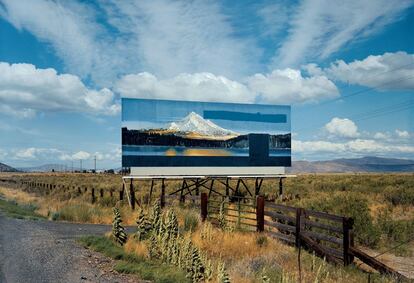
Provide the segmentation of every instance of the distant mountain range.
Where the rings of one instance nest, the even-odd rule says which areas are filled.
[[[17,168],[21,171],[28,172],[50,172],[54,171],[58,172],[65,171],[70,171],[73,169],[70,167],[66,167],[61,164],[44,164],[44,165],[29,167],[25,167]],[[75,168],[74,166],[73,170],[79,170],[79,168]]]
[[[173,122],[166,126],[168,130],[170,130],[185,133],[193,133],[205,136],[238,136],[239,134],[229,130],[223,128],[210,121],[203,118],[195,112],[190,112],[186,117],[181,120],[177,122]]]
[[[414,160],[388,158],[372,157],[362,157],[364,158],[344,159],[339,159],[323,161],[292,161],[292,167],[287,167],[286,170],[289,173],[336,173],[359,172],[414,172]],[[65,169],[60,164],[48,164],[34,167],[14,168],[0,162],[0,172],[16,172],[20,171],[29,172],[50,172],[54,169],[56,171],[61,171]],[[74,168],[74,170],[79,170],[79,168]],[[71,168],[66,168],[67,170],[71,170]]]
[[[0,163],[0,172],[18,172],[18,170],[12,167],[2,163]]]
[[[292,161],[292,167],[287,168],[287,172],[292,173],[335,173],[358,172],[414,172],[414,160],[413,160],[373,157],[361,157],[363,158],[345,159],[339,159],[323,161]]]

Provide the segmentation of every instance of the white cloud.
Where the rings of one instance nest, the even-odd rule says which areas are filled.
[[[62,152],[60,150],[52,148],[39,148],[32,147],[28,148],[22,149],[15,151],[12,153],[13,159],[28,160],[39,159],[43,160],[55,155],[60,155]]]
[[[323,69],[323,72],[330,78],[352,84],[356,84],[369,87],[373,87],[380,90],[414,90],[414,55],[403,52],[397,52],[395,53],[386,53],[377,56],[371,55],[362,60],[356,60],[350,63],[347,63],[342,60],[339,60],[331,64],[332,65],[328,68]]]
[[[59,57],[63,59],[70,72],[75,72],[84,78],[94,66],[97,57],[100,53],[95,49],[96,45],[94,39],[98,37],[100,28],[95,21],[95,16],[92,10],[73,1],[51,1],[41,0],[37,1],[23,0],[19,1],[7,0],[1,0],[3,6],[0,6],[0,15],[12,24],[16,28],[20,30],[27,30],[41,40],[50,43]]]
[[[179,99],[186,100],[234,102],[254,102],[254,95],[252,95],[245,85],[221,76],[216,76],[210,73],[181,74],[170,79],[159,79],[155,76],[149,73],[140,73],[125,76],[118,81],[115,89],[124,97],[152,98],[167,99]]]
[[[184,72],[210,72],[231,77],[246,73],[251,68],[250,59],[258,56],[258,50],[247,41],[236,36],[226,16],[221,13],[220,4],[213,1],[170,1],[166,0],[144,1],[127,0],[123,1],[98,1],[95,6],[87,2],[66,1],[28,0],[1,0],[0,15],[18,29],[28,31],[42,41],[49,43],[63,61],[67,72],[79,75],[82,78],[90,78],[99,85],[110,87],[119,75],[147,71],[163,76],[171,77]]]
[[[339,137],[350,138],[354,138],[359,136],[358,128],[354,122],[352,120],[345,118],[344,119],[335,117],[328,123],[325,126],[326,131],[331,134]]]
[[[405,139],[410,137],[410,135],[408,131],[396,129],[395,132],[398,137],[403,138]]]
[[[326,141],[307,141],[293,140],[292,143],[292,150],[293,154],[297,153],[310,152],[344,152],[345,150],[345,145],[341,143],[337,143]]]
[[[0,148],[0,156],[1,160],[3,160],[8,156],[8,152]]]
[[[376,139],[385,140],[390,138],[390,134],[388,133],[378,132],[374,134],[373,138]]]
[[[168,79],[160,79],[149,73],[130,74],[123,77],[116,83],[115,90],[125,97],[172,99],[207,101],[236,102],[240,102],[251,103],[255,102],[266,103],[301,103],[311,101],[315,101],[335,97],[339,95],[338,90],[335,85],[324,76],[302,77],[300,70],[286,69],[284,70],[275,70],[269,74],[256,74],[245,79],[245,83],[234,81],[222,76],[218,76],[208,73],[181,74],[175,77]]]
[[[286,39],[278,50],[274,60],[274,64],[279,67],[287,67],[296,66],[310,59],[326,58],[348,44],[367,37],[377,32],[387,25],[400,19],[403,12],[413,4],[411,0],[393,1],[384,0],[376,1],[361,1],[357,0],[345,1],[319,0],[305,0],[300,3],[293,15],[288,30],[288,35]]]
[[[316,101],[335,97],[339,96],[339,92],[333,82],[332,82],[324,76],[316,76],[306,77],[302,76],[301,71],[288,68],[282,70],[278,69],[269,74],[256,74],[248,78],[247,79],[247,84],[251,90],[259,95],[259,100],[272,103],[301,103],[311,101]]]
[[[292,147],[293,155],[300,153],[334,153],[338,157],[342,157],[357,154],[364,155],[368,154],[383,155],[387,155],[395,156],[392,154],[414,154],[414,146],[408,145],[400,145],[393,143],[384,143],[368,139],[356,139],[351,141],[343,142],[312,141],[306,141],[292,140]]]
[[[34,116],[37,111],[56,111],[79,112],[94,114],[114,115],[119,112],[120,106],[114,100],[114,94],[109,89],[93,90],[86,87],[77,76],[66,74],[59,74],[53,69],[37,69],[33,64],[9,64],[4,62],[0,62],[0,100],[2,113],[14,115],[23,118],[29,118]]]
[[[121,162],[121,148],[117,145],[108,145],[110,146],[107,150],[93,152],[91,151],[71,151],[54,148],[33,147],[23,148],[12,148],[7,150],[0,148],[0,162],[17,167],[26,167],[37,166],[47,164],[60,164],[62,167],[67,166],[68,169],[72,165],[76,167],[80,165],[79,160],[82,160],[83,168],[94,168],[94,157],[96,156],[98,168],[110,168],[119,167]]]
[[[91,154],[87,152],[83,151],[80,151],[72,155],[72,159],[77,159],[82,160],[89,159],[91,156]]]
[[[289,22],[289,18],[293,12],[293,8],[289,1],[281,1],[283,2],[267,4],[261,7],[257,10],[257,14],[263,22],[262,32],[261,36],[266,37],[264,38],[274,37],[278,35],[286,29]]]

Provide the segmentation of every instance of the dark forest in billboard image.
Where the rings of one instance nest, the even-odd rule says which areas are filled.
[[[122,101],[122,158],[124,167],[145,166],[290,166],[291,144],[290,121],[290,106],[218,103],[137,99],[124,99]]]

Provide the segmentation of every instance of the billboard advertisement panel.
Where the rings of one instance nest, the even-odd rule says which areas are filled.
[[[223,103],[143,99],[122,98],[122,167],[141,168],[141,172],[154,172],[160,168],[169,173],[168,168],[183,168],[181,175],[192,175],[192,171],[201,172],[195,168],[209,168],[206,172],[213,174],[228,172],[225,167],[233,168],[232,172],[252,172],[246,168],[261,168],[290,166],[291,160],[290,106]]]

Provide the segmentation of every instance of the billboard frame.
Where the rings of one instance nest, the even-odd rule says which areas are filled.
[[[251,198],[255,198],[260,195],[260,192],[263,181],[273,179],[278,180],[278,197],[283,199],[283,179],[296,177],[296,175],[288,174],[269,174],[267,175],[254,175],[238,176],[240,175],[228,176],[221,175],[215,176],[165,176],[161,175],[155,176],[144,176],[130,175],[122,177],[123,189],[127,196],[129,205],[133,209],[135,209],[135,204],[140,205],[135,198],[135,186],[134,181],[140,181],[151,180],[151,184],[148,204],[151,203],[153,193],[156,181],[161,181],[160,201],[161,207],[164,207],[166,194],[165,190],[166,188],[165,182],[169,180],[181,180],[181,184],[180,189],[168,194],[169,196],[180,195],[180,202],[184,200],[186,195],[192,195],[193,191],[197,197],[200,193],[200,189],[208,189],[209,196],[213,193],[223,198],[228,197],[233,197],[240,193],[242,186],[248,192]],[[225,193],[220,193],[213,185],[219,183],[225,186]],[[247,183],[247,179],[254,179],[255,183],[253,188],[249,187]],[[237,179],[237,183],[235,187],[230,186],[229,181]],[[205,185],[210,181],[210,186]],[[230,193],[232,190],[233,196]]]

